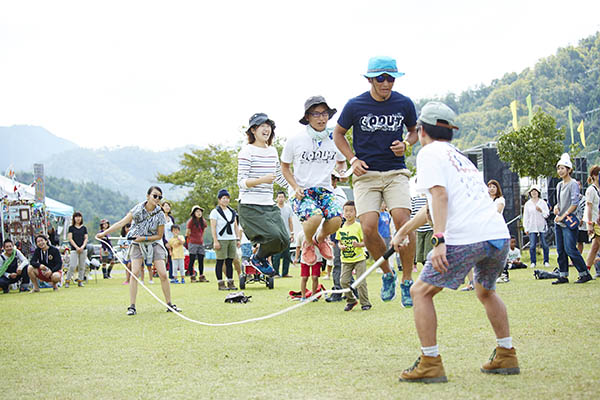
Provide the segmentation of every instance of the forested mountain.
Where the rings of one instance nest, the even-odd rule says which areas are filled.
[[[68,179],[77,182],[91,182],[136,199],[145,194],[148,187],[157,184],[156,178],[157,172],[170,173],[178,169],[180,159],[183,153],[190,148],[179,148],[157,152],[134,147],[93,149],[81,148],[74,143],[56,136],[42,127],[21,125],[0,128],[0,174],[4,172],[11,164],[15,171],[33,172],[33,163],[44,163],[45,175]],[[185,189],[166,187],[168,198],[184,198]]]
[[[459,114],[456,122],[460,129],[456,137],[455,143],[459,148],[464,149],[496,139],[498,134],[512,127],[512,116],[509,106],[514,99],[518,102],[518,124],[522,126],[528,124],[528,110],[525,98],[531,93],[533,108],[540,107],[555,118],[559,126],[566,127],[565,151],[571,143],[571,137],[568,119],[568,109],[571,104],[575,143],[581,143],[577,127],[582,119],[584,122],[587,147],[581,151],[580,156],[593,152],[588,158],[588,162],[598,160],[598,150],[600,142],[600,32],[592,36],[581,40],[578,45],[561,48],[555,54],[540,60],[533,68],[528,68],[518,73],[514,72],[508,73],[490,84],[467,90],[459,94],[450,93],[444,97],[436,99],[445,102]],[[421,99],[417,105],[418,109],[427,101],[433,99]]]
[[[92,182],[112,190],[126,195],[133,199],[144,199],[149,186],[158,184],[155,176],[159,173],[169,173],[178,169],[182,153],[190,149],[182,148],[157,152],[134,147],[125,147],[113,149],[94,149],[78,148],[66,151],[45,161],[45,175],[68,179],[77,182]],[[185,191],[180,188],[165,187],[165,198],[183,198]]]
[[[51,198],[73,206],[76,211],[80,211],[84,217],[84,222],[91,234],[97,232],[100,219],[105,218],[109,220],[111,224],[123,218],[130,209],[134,206],[136,202],[126,196],[93,183],[85,182],[81,183],[75,182],[66,179],[51,177],[45,177],[45,184],[46,195]],[[29,173],[18,173],[16,175],[17,180],[25,184],[31,184],[33,181],[33,174]]]
[[[10,127],[0,127],[0,137],[1,141],[0,150],[0,172],[4,172],[8,166],[12,165],[15,171],[22,170],[27,171],[32,170],[34,163],[39,163],[59,153],[78,147],[75,143],[54,135],[43,127],[24,125],[15,125]]]

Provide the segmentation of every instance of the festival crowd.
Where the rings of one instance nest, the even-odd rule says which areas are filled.
[[[193,205],[183,231],[171,214],[171,204],[163,199],[162,188],[150,186],[144,199],[113,225],[102,219],[96,239],[101,241],[100,260],[89,262],[89,238],[81,213],[74,213],[68,232],[68,247],[60,251],[43,234],[35,237],[36,251],[28,261],[8,238],[2,245],[0,285],[6,293],[17,282],[35,294],[43,283],[54,288],[85,285],[87,267],[102,271],[103,278],[110,280],[115,262],[127,265],[124,284],[128,285],[130,298],[127,315],[136,315],[138,278],[143,282],[146,269],[149,285],[158,277],[169,312],[183,312],[172,302],[170,284],[209,283],[204,264],[207,253],[204,238],[209,231],[216,261],[214,269],[217,290],[237,290],[234,274],[290,278],[290,264],[300,263],[300,291],[289,294],[303,302],[320,300],[313,295],[324,289],[319,278],[333,279],[332,289],[349,289],[326,297],[327,302],[345,301],[343,311],[350,312],[360,304],[360,310],[369,311],[373,307],[365,279],[355,286],[352,282],[367,271],[367,259],[380,260],[382,301],[392,301],[396,296],[398,283],[402,307],[414,307],[415,324],[421,344],[421,353],[414,365],[403,372],[400,381],[433,383],[447,381],[436,338],[437,322],[433,297],[444,288],[457,290],[467,280],[464,291],[474,291],[485,310],[497,340],[491,359],[480,367],[482,372],[511,375],[520,371],[510,332],[507,311],[496,290],[496,284],[509,282],[509,270],[525,267],[515,237],[511,238],[502,214],[505,202],[499,182],[491,180],[485,184],[475,165],[452,144],[456,114],[442,102],[428,102],[418,117],[412,100],[392,89],[396,79],[402,76],[391,57],[370,58],[366,75],[370,89],[346,102],[333,129],[326,125],[337,112],[322,96],[312,96],[305,101],[298,132],[287,140],[280,158],[273,144],[277,125],[265,112],[251,115],[245,134],[247,141],[238,154],[237,183],[239,187],[238,209],[231,208],[228,187],[216,193],[217,204],[205,220],[203,207]],[[523,212],[523,229],[529,240],[530,261],[536,278],[554,277],[553,285],[569,283],[569,258],[578,272],[577,285],[593,280],[590,270],[596,262],[596,277],[600,276],[597,252],[600,247],[599,200],[599,166],[591,167],[585,196],[580,195],[580,184],[570,177],[574,167],[565,152],[556,165],[559,178],[556,204],[550,208],[537,185],[530,188]],[[406,155],[417,141],[422,145],[416,160],[416,196],[410,196]],[[552,214],[559,267],[553,272],[538,268],[550,268],[547,220]],[[351,178],[354,199],[349,201],[339,182]],[[588,257],[584,261],[579,244],[592,242]],[[538,264],[536,247],[539,241],[544,257]],[[110,238],[113,231],[120,235],[115,248]],[[295,233],[293,219],[297,218],[303,227]],[[274,193],[274,182],[286,190]],[[352,145],[347,140],[346,133],[352,129]],[[390,258],[389,246],[393,246],[397,255]],[[412,279],[420,263],[419,279]]]

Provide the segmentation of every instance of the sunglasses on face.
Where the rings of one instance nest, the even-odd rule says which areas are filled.
[[[155,199],[161,200],[163,197],[162,195],[152,194],[152,197]]]
[[[327,111],[323,111],[325,112],[311,112],[308,114],[315,118],[324,117],[330,118],[329,117],[329,112]]]
[[[395,78],[389,75],[384,74],[376,77],[375,76],[375,80],[379,83],[382,83],[387,80],[387,81],[391,83],[395,82]]]

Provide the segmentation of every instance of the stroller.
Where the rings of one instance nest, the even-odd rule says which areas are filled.
[[[274,289],[274,277],[266,275],[262,273],[251,264],[249,260],[245,259],[242,262],[242,272],[239,278],[239,286],[242,290],[246,288],[246,283],[265,283],[268,289]]]

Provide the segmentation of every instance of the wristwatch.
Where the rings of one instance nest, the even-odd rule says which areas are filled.
[[[431,239],[431,244],[434,246],[432,247],[436,247],[440,244],[445,242],[444,234],[442,233],[437,233],[433,235]]]

